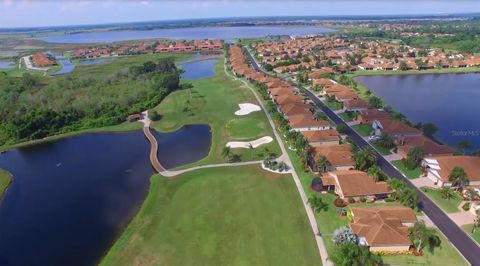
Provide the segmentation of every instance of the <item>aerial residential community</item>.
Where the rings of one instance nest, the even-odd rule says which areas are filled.
[[[350,266],[405,265],[480,265],[480,104],[480,4],[473,1],[350,1],[285,1],[278,6],[269,1],[186,1],[84,1],[0,2],[0,250],[0,265],[313,265]]]

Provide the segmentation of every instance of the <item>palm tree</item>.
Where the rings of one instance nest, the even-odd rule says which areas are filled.
[[[469,150],[471,147],[471,145],[469,141],[467,140],[463,140],[459,142],[458,145],[459,148],[463,150],[462,151],[465,155],[468,149]]]
[[[369,168],[367,172],[369,176],[373,177],[376,183],[377,182],[385,180],[385,175],[381,169],[376,165],[373,165],[373,166]]]
[[[230,146],[225,146],[222,150],[222,156],[225,158],[230,157],[231,153],[231,149]]]
[[[434,229],[430,228],[426,226],[424,221],[417,221],[414,226],[409,229],[409,235],[412,242],[416,248],[417,252],[420,252],[424,247],[428,245],[429,250],[433,253],[434,248],[440,246],[441,240]]]
[[[416,191],[412,189],[405,187],[402,189],[401,189],[399,198],[402,205],[409,207],[413,209],[416,209],[418,205],[418,195]]]
[[[465,171],[462,167],[458,167],[458,166],[453,168],[449,176],[449,180],[452,184],[452,186],[457,187],[458,192],[459,191],[462,191],[465,186],[469,184],[469,180],[467,175]]]
[[[331,165],[326,156],[321,155],[317,161],[316,160],[316,165],[319,173],[325,173],[328,169],[330,165]]]
[[[363,171],[367,170],[369,168],[375,164],[377,159],[375,152],[370,148],[366,148],[358,151],[354,154],[355,168],[355,169]]]
[[[319,213],[322,211],[327,211],[328,209],[328,203],[324,202],[322,198],[315,196],[311,196],[308,200],[308,202],[314,212]]]
[[[443,186],[440,192],[441,192],[442,198],[449,200],[450,199],[455,196],[455,192],[449,187]]]

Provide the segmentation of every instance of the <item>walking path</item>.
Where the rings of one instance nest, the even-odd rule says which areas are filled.
[[[249,88],[252,92],[261,106],[268,119],[278,143],[282,151],[282,155],[286,155],[284,161],[291,168],[291,172],[294,182],[299,193],[305,210],[313,232],[320,255],[322,262],[322,266],[330,266],[334,265],[328,260],[328,254],[326,249],[325,244],[318,229],[318,227],[312,208],[308,204],[308,199],[303,188],[299,178],[294,168],[290,158],[280,137],[276,129],[275,125],[263,103],[261,99],[253,88],[244,80],[239,79],[235,77],[228,73],[225,64],[224,67],[225,74],[231,77],[235,80],[239,80],[243,83],[245,87]]]

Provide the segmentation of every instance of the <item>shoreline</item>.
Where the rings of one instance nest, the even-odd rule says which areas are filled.
[[[349,73],[343,74],[348,76],[352,77],[367,76],[377,76],[400,75],[419,75],[428,74],[432,75],[443,74],[463,74],[476,73],[480,73],[480,67],[466,67],[464,68],[453,68],[441,69],[419,70],[408,70],[404,71],[400,70],[393,70],[389,71],[385,70],[359,70]]]

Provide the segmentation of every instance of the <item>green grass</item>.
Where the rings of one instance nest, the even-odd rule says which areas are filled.
[[[439,189],[428,188],[426,187],[422,187],[422,190],[426,193],[428,197],[434,201],[441,209],[448,213],[452,213],[459,212],[458,206],[460,205],[461,201],[461,200],[460,196],[456,195],[452,198],[448,199],[443,198]]]
[[[228,141],[240,141],[253,140],[265,136],[273,136],[273,132],[264,113],[260,111],[244,116],[237,116],[233,113],[239,109],[238,103],[251,103],[258,104],[256,99],[248,88],[240,87],[241,83],[225,75],[223,68],[223,57],[216,64],[215,75],[212,77],[189,81],[194,85],[192,91],[188,90],[176,91],[166,97],[160,105],[153,109],[163,116],[161,120],[152,124],[155,129],[162,132],[177,130],[187,124],[209,124],[212,130],[212,146],[209,155],[205,158],[195,163],[180,167],[181,168],[214,163],[224,162],[228,159],[222,157],[222,149]],[[232,149],[233,153],[241,155],[243,161],[263,159],[266,154],[266,149],[279,155],[280,151],[277,143],[274,141],[268,144],[263,145],[253,150],[240,148]]]
[[[479,244],[480,244],[480,229],[477,229],[475,233],[472,233],[473,225],[474,224],[469,224],[471,225],[466,225],[462,226],[462,229],[468,234]]]
[[[258,166],[205,169],[184,174],[168,180],[156,175],[152,177],[150,191],[138,214],[133,220],[102,261],[100,265],[320,265],[321,263],[316,244],[295,186],[290,175],[278,175],[264,171]]]
[[[431,253],[426,249],[422,252],[424,252],[423,256],[409,256],[405,255],[399,256],[382,256],[385,265],[426,265],[437,266],[446,265],[453,266],[468,265],[458,252],[457,252],[446,238],[439,232],[438,233],[442,243],[440,247],[436,249]]]
[[[386,148],[381,146],[374,142],[370,142],[371,145],[382,155],[388,155],[392,154],[389,148]]]
[[[355,119],[354,117],[349,115],[347,112],[342,112],[344,113],[340,113],[339,115],[344,121],[349,122],[354,120]]]
[[[12,175],[8,172],[2,169],[0,169],[0,199],[2,199],[5,192],[12,181]]]
[[[326,101],[324,102],[326,106],[327,106],[331,109],[335,111],[338,110],[342,109],[342,104],[340,102],[334,101],[328,102],[330,101]]]
[[[404,174],[410,179],[414,179],[419,177],[421,174],[421,167],[418,167],[412,170],[406,166],[403,160],[399,160],[395,161],[390,162],[396,167]]]
[[[371,135],[371,134],[373,131],[372,125],[370,124],[357,124],[359,125],[355,125],[351,127],[362,136],[365,137]]]

